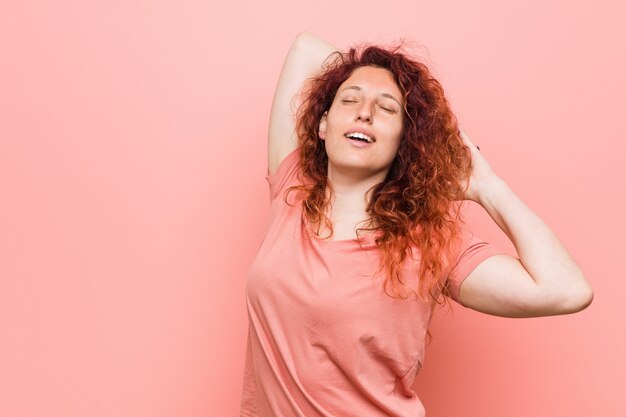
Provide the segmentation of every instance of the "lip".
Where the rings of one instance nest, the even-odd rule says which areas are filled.
[[[373,141],[372,143],[362,142],[364,141],[355,140],[350,138],[346,138],[350,143],[353,146],[359,148],[363,148],[368,147],[373,145]]]
[[[344,137],[346,137],[347,134],[352,133],[361,133],[366,135],[372,138],[372,143],[376,142],[376,138],[375,137],[369,130],[361,128],[355,128],[349,130],[344,133]]]

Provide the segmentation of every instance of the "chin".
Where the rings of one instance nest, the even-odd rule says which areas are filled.
[[[363,158],[356,155],[342,155],[338,157],[333,157],[329,155],[328,158],[329,164],[339,167],[345,167],[364,168],[368,165],[367,161]]]

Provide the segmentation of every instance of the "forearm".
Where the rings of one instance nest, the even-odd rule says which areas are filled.
[[[317,73],[322,69],[322,65],[330,55],[332,53],[339,50],[336,46],[328,42],[308,31],[303,31],[298,34],[292,47],[296,49],[298,57],[305,67],[307,72],[313,75]]]
[[[298,69],[292,73],[299,77],[294,83],[300,86],[304,85],[305,80],[318,74],[322,71],[323,65],[329,58],[332,53],[338,50],[335,46],[329,43],[317,36],[307,31],[303,31],[298,34],[291,47],[284,66],[291,66]],[[296,109],[300,106],[302,98],[300,94],[296,94],[294,105]]]
[[[487,190],[480,194],[478,202],[511,240],[516,249],[522,264],[534,280],[536,285],[541,287],[546,296],[564,297],[568,299],[591,300],[593,293],[592,289],[578,266],[554,233],[509,187],[501,178],[494,175],[488,178],[480,189]]]

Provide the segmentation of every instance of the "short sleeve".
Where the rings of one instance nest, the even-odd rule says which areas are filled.
[[[459,298],[459,290],[462,283],[467,277],[481,262],[490,257],[499,254],[507,253],[496,246],[483,240],[468,230],[464,230],[462,236],[460,255],[447,278],[447,287],[450,298],[465,307],[461,302]]]
[[[270,201],[274,200],[281,192],[296,181],[296,173],[298,168],[300,155],[300,147],[298,146],[286,156],[282,160],[276,170],[272,175],[266,175],[266,179],[269,185],[270,197]]]

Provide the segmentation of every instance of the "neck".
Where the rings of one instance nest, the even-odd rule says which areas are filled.
[[[383,181],[388,172],[382,172],[359,176],[355,174],[355,169],[343,170],[337,168],[333,169],[329,165],[328,174],[328,180],[334,192],[331,196],[331,191],[327,188],[326,193],[330,200],[332,214],[331,216],[336,219],[351,218],[358,217],[364,220],[370,218],[367,214],[367,208],[371,193],[367,192],[377,184]]]

